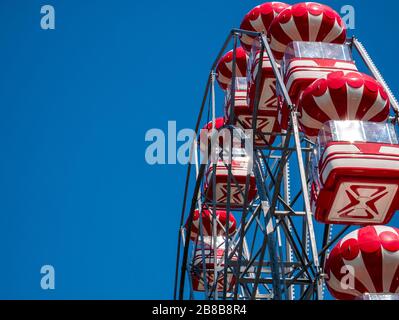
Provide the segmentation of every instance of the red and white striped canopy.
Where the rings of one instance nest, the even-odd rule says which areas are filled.
[[[310,139],[315,139],[324,123],[330,120],[358,120],[376,122],[382,122],[386,121],[389,115],[390,102],[387,94],[381,84],[371,77],[367,75],[357,72],[351,72],[347,73],[340,71],[328,74],[327,78],[317,80],[304,91],[298,100],[299,121],[303,131]]]
[[[217,66],[216,71],[216,77],[219,84],[222,89],[226,90],[230,87],[232,79],[233,73],[232,75],[233,69],[233,50],[231,50],[220,59]],[[236,52],[236,77],[246,77],[248,57],[246,51],[241,47],[237,47]]]
[[[256,32],[262,32],[266,33],[275,17],[282,11],[290,6],[281,2],[268,2],[257,6],[247,13],[244,18],[240,25],[240,29]],[[254,37],[247,35],[242,35],[240,39],[242,47],[248,52],[252,51],[251,50],[254,39]]]
[[[204,126],[201,130],[199,134],[198,140],[199,142],[201,152],[207,154],[208,150],[209,144],[212,140],[212,135],[216,133],[219,130],[225,125],[225,121],[224,117],[220,117],[215,119],[215,127],[213,128],[213,122],[211,121]],[[223,144],[223,140],[220,136],[219,139],[219,144],[221,145]],[[212,129],[216,130],[213,133]]]
[[[289,7],[281,12],[272,22],[268,31],[268,36],[271,49],[277,61],[281,61],[284,55],[287,45],[293,41],[309,41],[318,42],[337,43],[341,44],[345,42],[346,38],[346,27],[338,13],[328,6],[313,2],[304,2]]]
[[[220,117],[215,119],[215,125],[214,129],[217,130],[221,129],[225,124],[225,121],[223,117]],[[203,130],[207,130],[211,131],[213,127],[213,121],[209,121],[203,128]]]
[[[385,226],[370,226],[354,231],[343,238],[331,252],[326,262],[325,271],[328,277],[327,286],[330,292],[335,298],[344,300],[354,299],[366,293],[399,293],[399,229]]]
[[[203,209],[202,213],[203,237],[211,237],[213,234],[213,217],[212,213],[208,210]],[[216,225],[216,230],[217,236],[226,236],[226,229],[227,215],[226,211],[218,210],[217,209],[215,217]],[[195,210],[193,216],[193,222],[190,236],[191,240],[196,241],[196,240],[200,234],[200,215],[199,210]],[[236,220],[233,214],[230,211],[229,218],[229,230],[228,235],[233,235],[236,231]],[[186,222],[186,229],[188,225],[188,221]]]

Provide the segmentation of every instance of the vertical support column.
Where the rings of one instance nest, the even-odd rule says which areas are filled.
[[[216,125],[216,104],[215,85],[215,79],[216,75],[214,71],[212,69],[211,76],[211,98],[212,116],[212,130],[215,129]]]
[[[320,268],[316,243],[316,240],[313,223],[313,218],[311,210],[307,178],[304,166],[304,162],[301,145],[297,115],[295,108],[289,96],[276,62],[269,45],[266,36],[262,34],[262,41],[268,55],[277,80],[277,84],[290,110],[290,116],[298,162],[299,173],[300,177],[301,186],[305,208],[306,220],[312,253],[313,263],[318,273],[320,272]],[[322,282],[317,278],[317,297],[321,297],[322,291]]]
[[[254,161],[254,173],[256,178],[256,182],[259,196],[261,201],[261,205],[265,220],[266,224],[266,234],[264,244],[266,244],[269,252],[270,264],[272,273],[274,298],[276,300],[281,300],[282,296],[280,279],[281,280],[280,268],[278,262],[277,242],[275,228],[272,215],[270,211],[271,207],[269,202],[265,188],[265,181],[263,173],[260,167],[262,159],[256,155],[256,161]],[[259,280],[263,264],[265,248],[264,246],[260,255],[258,268],[257,272],[256,279]],[[258,283],[255,283],[255,290],[257,287]],[[275,190],[276,193],[280,191]]]
[[[288,160],[284,169],[284,201],[289,204],[291,202],[290,185],[290,171],[289,162]],[[293,258],[293,253],[292,248],[289,242],[290,241],[286,241],[285,246],[286,261],[291,264],[293,261],[292,256]],[[294,286],[290,286],[288,289],[288,300],[294,300],[295,296]],[[288,218],[286,217],[282,219],[284,219],[288,229],[288,232],[291,232],[292,227],[290,222]],[[288,271],[292,271],[292,267],[288,267],[287,269]]]
[[[208,296],[208,281],[206,269],[205,248],[205,241],[203,227],[202,211],[201,190],[199,190],[197,194],[197,205],[199,212],[199,240],[201,247],[202,259],[203,277],[205,296]],[[196,138],[193,143],[194,143],[194,157],[196,173],[196,178],[198,181],[199,175],[199,167],[198,146]],[[197,249],[197,244],[194,253],[194,260],[195,258],[196,251]],[[198,241],[197,239],[197,243],[198,245]]]
[[[229,127],[229,138],[230,140],[228,144],[229,151],[227,167],[228,171],[227,186],[227,195],[226,218],[226,230],[229,230],[229,226],[231,210],[231,196],[232,174],[232,158],[234,143],[233,145],[234,135],[234,128]],[[231,99],[230,114],[229,125],[232,125],[235,117],[234,111],[235,103],[236,81],[236,53],[238,41],[238,35],[233,30],[233,48],[232,71],[232,79],[230,93]],[[224,265],[223,272],[223,300],[225,300],[227,295],[228,270],[229,258],[229,239],[228,234],[225,239]],[[224,149],[225,142],[223,146]]]
[[[213,248],[213,262],[214,271],[213,269],[214,285],[216,282],[216,288],[214,291],[214,299],[218,300],[217,280],[218,276],[217,250],[217,230],[216,209],[217,211],[216,204],[216,174],[217,164],[213,162],[212,167],[213,165],[212,188],[213,192],[212,199],[212,234],[211,249]],[[212,133],[214,133],[215,127],[216,109],[215,86],[215,74],[212,70],[211,88],[212,126]],[[212,138],[211,149],[211,158],[210,156],[211,161],[216,160],[217,162],[217,159],[213,153],[215,152],[215,148],[213,144],[216,142]]]

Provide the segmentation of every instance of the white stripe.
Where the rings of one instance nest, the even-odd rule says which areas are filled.
[[[292,68],[299,67],[317,67],[319,66],[316,61],[307,59],[303,59],[305,60],[295,60],[290,63],[288,68],[289,72]]]
[[[289,65],[285,74],[286,77],[292,73],[293,73],[297,72],[297,68],[298,70],[319,71],[325,71],[331,70],[331,72],[336,71],[342,71],[346,74],[350,72],[357,71],[359,71],[358,70],[355,65],[348,63],[349,64],[343,63],[335,63],[332,65],[328,65],[324,66],[320,65],[314,61],[312,60],[296,60],[292,62]]]
[[[302,40],[302,37],[299,32],[295,23],[293,16],[292,16],[290,20],[286,23],[285,24],[281,23],[280,25],[282,29],[285,33],[287,35],[294,41],[296,40],[297,41]]]
[[[395,154],[399,155],[399,148],[395,147],[390,147],[382,146],[379,151],[381,153],[391,154]]]
[[[232,72],[233,60],[232,60],[228,62],[226,62],[224,63],[230,72]]]
[[[247,45],[249,46],[253,44],[252,43],[254,39],[251,37],[245,34],[242,34],[241,39],[240,37],[241,42],[242,42]]]
[[[329,161],[325,166],[322,173],[322,183],[325,184],[330,174],[334,169],[339,168],[351,168],[355,170],[359,168],[366,169],[384,169],[389,170],[387,169],[395,170],[399,171],[399,161],[397,160],[372,159],[348,158],[343,159],[337,159]]]
[[[389,293],[390,292],[390,288],[394,279],[395,274],[399,266],[399,251],[393,252],[388,251],[383,248],[381,248],[382,252],[382,263],[383,267],[382,274],[383,289],[385,293]]]
[[[321,78],[326,78],[328,74],[338,71],[342,71],[345,75],[353,71],[351,70],[346,70],[327,68],[316,68],[312,69],[305,69],[297,70],[293,71],[289,78],[286,82],[286,86],[289,91],[291,87],[295,81],[299,81],[308,79],[312,79],[317,80]],[[289,72],[286,73],[289,74]]]
[[[375,229],[378,236],[384,232],[391,232],[395,234],[398,234],[399,237],[399,235],[394,228],[387,226],[374,226],[373,228]]]
[[[379,91],[378,94],[378,95],[376,100],[372,106],[370,107],[368,111],[362,119],[363,121],[367,121],[371,119],[377,115],[384,110],[386,105],[387,101],[383,99]],[[387,111],[387,115],[388,117],[388,113]]]
[[[322,96],[318,97],[313,96],[313,98],[320,110],[321,110],[332,120],[339,120],[340,118],[337,112],[336,107],[333,102],[331,96],[329,88],[327,88],[327,90]]]
[[[340,240],[341,245],[345,242],[351,239],[359,240],[358,239],[358,237],[359,229],[356,229],[356,230],[348,234],[344,237],[343,237],[341,241]]]
[[[346,84],[347,92],[347,119],[341,119],[344,120],[352,120],[356,119],[356,115],[357,113],[363,96],[364,86],[362,86],[359,88],[354,88]]]
[[[395,272],[399,266],[399,251],[394,252],[390,252],[381,247],[382,253],[382,259],[383,257],[382,263],[383,267],[382,274],[383,289],[385,293],[389,293],[390,288],[394,279]],[[397,231],[393,228],[388,226],[375,226],[374,228],[379,236],[384,232],[391,232],[397,235],[399,235]]]
[[[359,71],[358,70],[356,66],[352,61],[352,63],[348,62],[337,62],[333,65],[337,68],[342,69],[351,69],[355,71]]]
[[[255,20],[250,20],[250,23],[254,30],[256,30],[258,32],[262,32],[262,31],[266,32],[265,27],[261,18],[261,14],[259,14],[258,18]]]
[[[310,12],[308,16],[309,30],[309,41],[316,41],[318,33],[320,29],[321,24],[323,19],[323,14],[321,14],[317,16],[311,15]]]
[[[230,84],[231,80],[231,79],[226,77],[221,73],[219,71],[218,75],[217,80],[218,78],[218,81],[222,83],[227,85]]]
[[[344,145],[333,145],[327,148],[324,153],[323,155],[322,162],[323,163],[330,154],[337,153],[357,153],[361,151],[354,145],[350,144],[346,144]]]
[[[341,281],[336,278],[335,276],[331,271],[329,275],[330,279],[328,280],[328,284],[331,289],[337,292],[346,294],[354,296],[361,296],[361,293],[355,289],[343,289],[341,285]]]
[[[337,20],[336,19],[333,27],[329,33],[322,41],[323,42],[331,42],[333,41],[340,36],[341,33],[342,35],[343,30],[341,26],[339,24]]]
[[[399,161],[399,159],[397,156],[393,156],[380,154],[364,154],[360,153],[356,154],[349,153],[343,154],[345,153],[337,155],[338,154],[332,155],[328,161],[333,161],[339,159],[348,159],[348,158],[352,159],[373,160],[386,160]],[[322,169],[325,165],[325,163],[322,163]],[[398,169],[399,171],[399,165],[398,163],[398,167],[393,169]]]
[[[354,269],[354,274],[355,278],[365,286],[369,293],[370,292],[376,292],[376,290],[372,280],[369,273],[368,274],[360,249],[358,255],[355,259],[348,261],[344,259],[343,260],[345,264],[345,265],[350,266]]]
[[[274,35],[271,35],[270,48],[274,51],[283,53],[284,51],[285,53],[286,45],[281,43],[272,36]]]
[[[319,129],[324,125],[321,122],[308,115],[303,105],[302,108],[302,112],[301,116],[299,120],[302,124],[304,126],[308,128],[315,129]]]

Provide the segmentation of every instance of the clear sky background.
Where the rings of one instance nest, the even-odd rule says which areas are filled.
[[[242,18],[259,1],[225,0],[212,1],[56,0],[0,0],[0,234],[0,299],[29,299],[170,299],[173,291],[176,237],[180,214],[186,167],[180,165],[150,166],[145,161],[145,132],[151,128],[167,129],[167,121],[177,121],[178,129],[194,127],[209,68],[231,27],[238,27]],[[399,84],[397,58],[399,47],[397,35],[399,4],[393,1],[347,1],[324,1],[338,11],[344,4],[352,4],[356,10],[356,34],[365,44],[395,92]],[[54,265],[56,272],[56,291],[45,291],[40,288],[40,267],[45,264]],[[40,29],[40,7],[46,4],[54,5],[56,12],[56,30],[46,31]],[[391,224],[398,226],[397,217]]]

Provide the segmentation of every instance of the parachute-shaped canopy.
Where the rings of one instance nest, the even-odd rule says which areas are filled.
[[[215,119],[215,127],[214,129],[218,130],[222,128],[225,125],[224,118],[222,117]],[[206,124],[203,128],[205,130],[212,130],[213,126],[213,122],[211,120],[210,122]]]
[[[240,25],[240,29],[256,32],[262,32],[266,33],[269,29],[270,25],[274,19],[280,12],[289,7],[290,6],[286,4],[281,2],[268,2],[257,6],[247,13],[244,18]],[[252,51],[251,50],[254,39],[252,36],[246,35],[244,34],[240,39],[242,47],[248,52]]]
[[[231,84],[232,79],[233,65],[233,50],[231,50],[220,59],[216,68],[217,80],[220,86],[223,90],[227,90]],[[236,47],[236,77],[246,77],[248,57],[246,51],[241,47]]]
[[[202,214],[203,236],[206,237],[213,237],[213,216],[210,210],[203,209]],[[227,215],[226,211],[217,210],[215,215],[216,229],[216,235],[224,237],[226,236],[226,229]],[[193,214],[193,219],[191,231],[190,239],[194,241],[200,236],[200,214],[199,210],[195,210]],[[236,231],[236,220],[233,214],[231,212],[229,215],[229,230],[228,235],[233,235]],[[188,220],[185,227],[188,228]]]
[[[354,231],[343,238],[331,252],[326,262],[326,266],[325,270],[328,277],[327,285],[330,292],[336,299],[355,299],[366,293],[386,293],[386,294],[398,292],[399,284],[399,229],[385,226],[369,226],[364,228]],[[354,281],[350,281],[350,277],[354,277]],[[353,282],[353,288],[349,282]]]
[[[369,76],[358,72],[345,73],[341,71],[331,73],[324,79],[317,80],[306,89],[300,97],[298,103],[299,119],[303,132],[311,139],[315,139],[319,131],[323,124],[331,120],[358,120],[376,122],[382,122],[386,121],[389,115],[390,104],[388,96],[381,84]]]
[[[268,40],[273,53],[277,61],[281,61],[285,52],[287,45],[293,41],[311,41],[318,42],[337,43],[341,44],[345,42],[346,38],[346,27],[338,13],[328,6],[312,2],[306,2],[297,4],[289,7],[281,12],[273,21],[270,26],[268,33]]]

